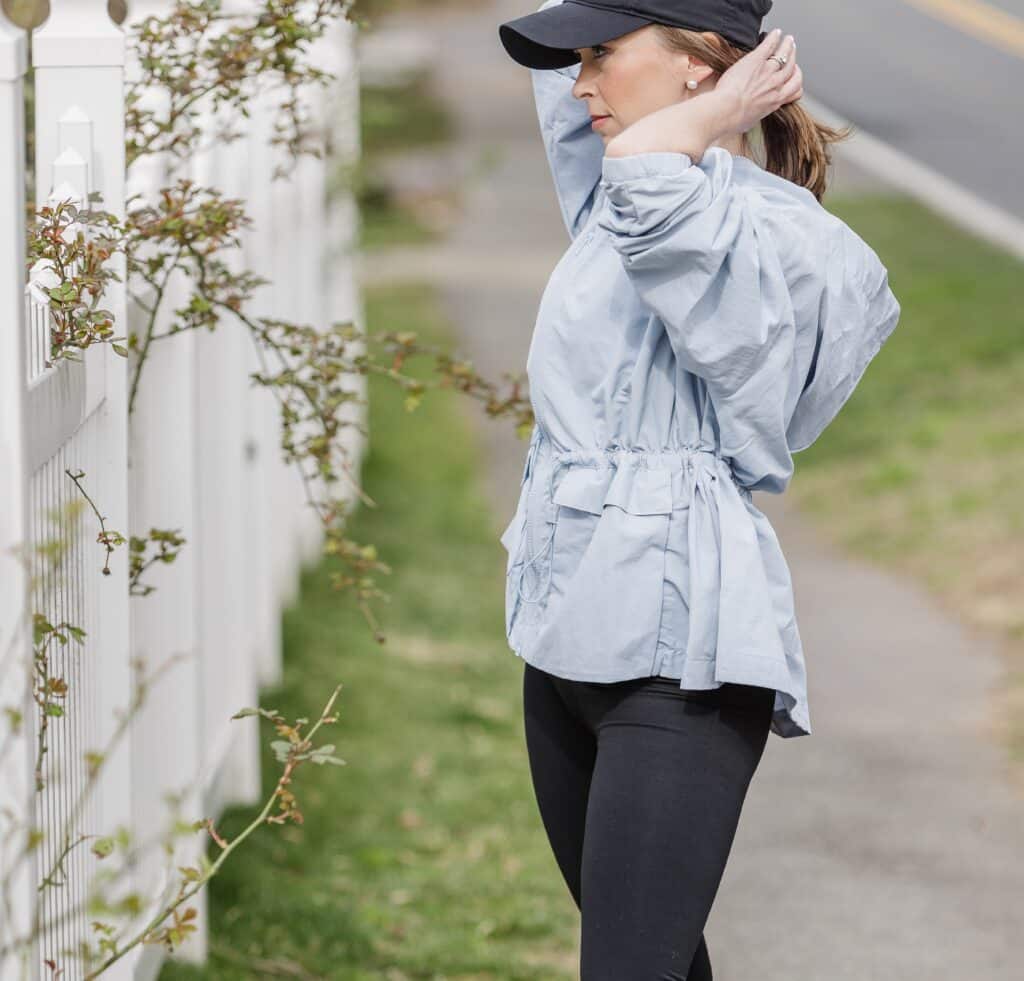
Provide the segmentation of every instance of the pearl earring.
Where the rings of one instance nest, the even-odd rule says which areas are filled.
[[[695,90],[698,86],[698,81],[691,79],[686,81],[685,85],[687,89],[691,90]]]

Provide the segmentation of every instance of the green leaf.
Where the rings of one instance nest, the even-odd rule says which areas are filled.
[[[69,282],[65,282],[54,288],[47,290],[48,295],[53,299],[59,302],[69,302],[77,298],[78,292],[74,284]]]
[[[286,762],[289,756],[292,744],[290,742],[281,740],[274,740],[270,745],[275,752],[276,758],[279,762]]]
[[[96,841],[92,848],[92,852],[97,858],[102,859],[106,858],[113,852],[115,845],[113,838],[109,837],[104,837]]]
[[[34,645],[38,646],[54,629],[45,616],[36,613],[33,618]]]
[[[327,763],[335,765],[346,765],[343,759],[333,756],[315,756],[311,758],[311,762],[320,765]]]
[[[346,765],[346,761],[333,755],[336,746],[330,744],[326,744],[317,748],[308,757],[310,761],[318,765],[326,763],[330,763],[334,765]]]

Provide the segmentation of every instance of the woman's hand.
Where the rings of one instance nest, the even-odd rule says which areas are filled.
[[[795,57],[795,41],[790,34],[780,40],[780,31],[776,29],[768,34],[760,44],[734,64],[721,75],[712,94],[729,108],[723,115],[724,136],[746,133],[760,121],[783,105],[803,97],[802,74]],[[775,54],[787,59],[784,67],[772,59]]]
[[[688,97],[650,113],[631,124],[609,141],[605,148],[605,156],[613,157],[662,150],[686,153],[698,164],[708,147],[731,135],[746,133],[763,118],[783,105],[802,97],[802,73],[795,61],[795,41],[788,35],[780,41],[780,30],[768,34],[762,43],[745,55],[721,75],[714,89],[696,97]],[[776,54],[786,58],[785,67],[768,58]]]

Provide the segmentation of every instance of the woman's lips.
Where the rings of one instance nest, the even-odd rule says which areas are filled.
[[[592,126],[597,126],[599,125],[608,118],[610,118],[607,114],[602,116],[595,116],[591,117],[592,121]]]

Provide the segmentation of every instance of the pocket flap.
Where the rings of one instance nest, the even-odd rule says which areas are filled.
[[[610,468],[570,467],[561,479],[553,497],[554,503],[600,515],[605,505],[614,505],[629,513],[643,515],[671,513],[673,508],[672,475],[668,470],[632,466],[628,464]]]
[[[553,496],[553,503],[601,515],[606,494],[613,472],[608,468],[571,467],[563,475]]]

